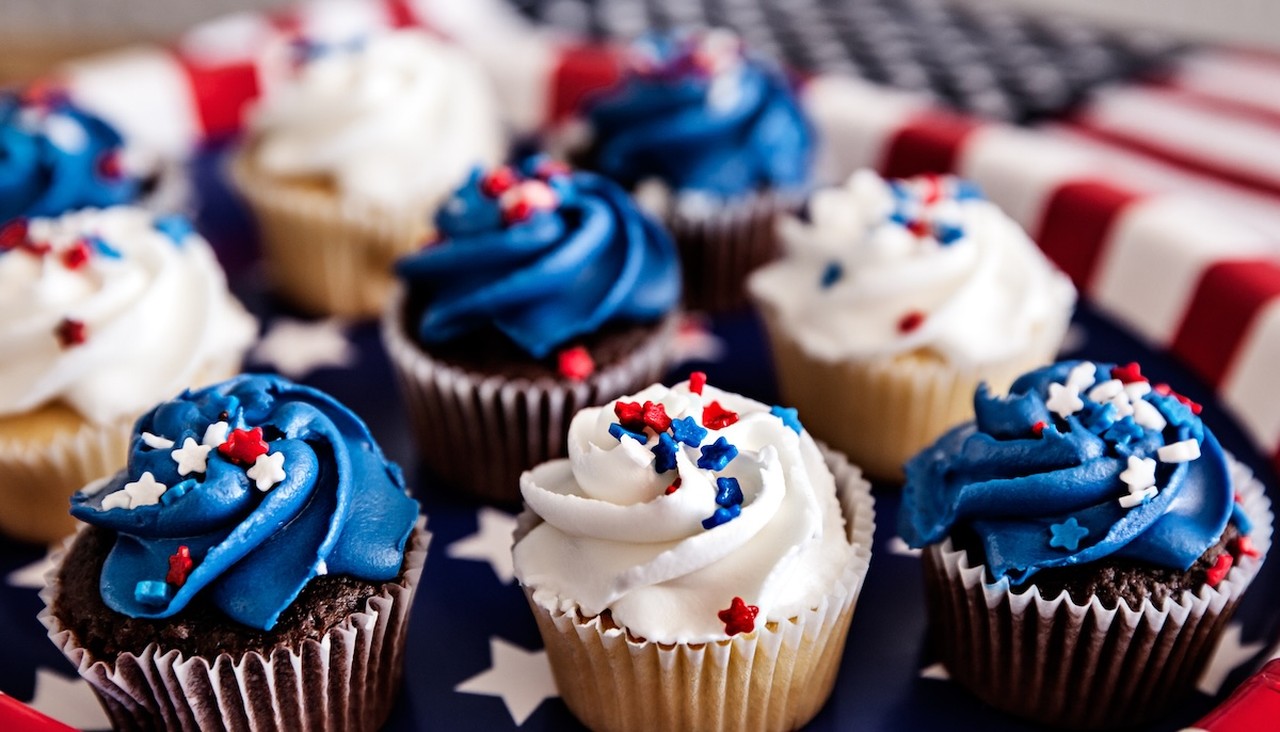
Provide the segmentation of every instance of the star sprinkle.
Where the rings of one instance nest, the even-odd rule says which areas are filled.
[[[168,558],[169,569],[165,580],[167,584],[180,588],[184,585],[192,569],[194,563],[190,555],[189,547],[185,545],[180,545],[174,554]]]
[[[0,227],[0,252],[7,252],[19,247],[27,242],[29,234],[28,223],[25,218],[16,218]]]
[[[634,432],[627,429],[618,423],[612,423],[608,429],[608,433],[620,442],[622,441],[624,437],[629,437],[634,440],[643,445],[647,442],[646,436],[641,433]]]
[[[194,228],[191,223],[186,217],[179,214],[168,214],[156,218],[153,223],[153,228],[167,237],[177,246],[182,246],[188,237],[194,233]]]
[[[91,250],[87,242],[83,240],[79,240],[70,247],[62,252],[61,260],[65,267],[71,270],[79,270],[88,264],[91,256]]]
[[[783,424],[798,434],[802,432],[803,428],[798,419],[798,410],[795,408],[787,408],[775,405],[770,410],[770,414],[781,420]]]
[[[207,426],[201,440],[201,444],[216,447],[221,445],[226,442],[229,431],[229,424],[225,421],[220,420]]]
[[[1130,455],[1127,460],[1127,468],[1120,473],[1119,477],[1126,485],[1131,493],[1156,485],[1155,472],[1157,464],[1154,459],[1146,457],[1139,457]]]
[[[596,365],[590,354],[584,346],[579,345],[562,351],[557,356],[558,373],[568,380],[580,382],[585,380],[595,372]]]
[[[166,506],[171,505],[184,495],[191,489],[197,485],[195,479],[188,479],[182,481],[175,485],[169,487],[160,497],[160,503]]]
[[[719,430],[738,422],[738,414],[722,407],[718,401],[712,401],[710,404],[704,407],[702,415],[702,424],[711,429]]]
[[[1122,366],[1116,366],[1112,368],[1110,374],[1113,379],[1117,379],[1125,384],[1138,383],[1145,383],[1148,381],[1146,377],[1142,375],[1140,365],[1136,362],[1131,362]]]
[[[157,481],[150,471],[145,471],[138,481],[127,483],[121,491],[129,495],[130,501],[129,509],[135,508],[146,505],[152,505],[158,503],[161,496],[167,490],[167,486]]]
[[[84,322],[70,318],[64,318],[55,329],[54,333],[60,345],[64,349],[83,344],[87,339],[87,328]]]
[[[691,373],[688,380],[689,386],[689,392],[701,395],[703,392],[703,388],[707,382],[707,377],[705,373],[700,371],[696,371]]]
[[[1087,394],[1088,398],[1096,402],[1107,402],[1124,393],[1124,383],[1117,379],[1112,379],[1098,383],[1091,388]]]
[[[1095,434],[1100,434],[1106,431],[1118,420],[1117,409],[1110,403],[1099,404],[1091,401],[1085,408],[1083,423]]]
[[[735,504],[730,506],[717,508],[713,514],[701,522],[704,529],[709,530],[735,519],[740,515],[741,509],[741,505]]]
[[[1042,437],[1044,431],[1047,425],[1045,421],[1038,421],[1033,424],[1031,429],[1033,434],[1037,437]]]
[[[1078,364],[1069,371],[1066,386],[1069,388],[1074,388],[1077,394],[1082,391],[1090,387],[1095,383],[1097,369],[1096,364],[1086,361]]]
[[[1084,407],[1084,403],[1079,397],[1079,391],[1077,387],[1070,385],[1065,386],[1056,382],[1049,384],[1048,389],[1049,397],[1045,403],[1048,409],[1063,418],[1080,411]]]
[[[1240,535],[1235,540],[1235,550],[1238,555],[1256,558],[1261,556],[1260,552],[1253,546],[1252,541],[1248,535]]]
[[[729,608],[718,612],[718,618],[725,623],[725,633],[731,636],[740,633],[749,633],[753,631],[755,622],[759,612],[758,606],[747,605],[743,599],[735,596],[732,600]]]
[[[263,431],[261,427],[255,427],[250,430],[238,429],[232,430],[226,441],[217,448],[219,453],[229,460],[243,466],[253,465],[259,456],[268,452],[269,448],[263,437]]]
[[[1206,571],[1206,583],[1211,587],[1217,587],[1227,575],[1234,562],[1233,558],[1230,553],[1224,551],[1216,557],[1214,566]]]
[[[122,509],[128,509],[132,507],[132,500],[128,493],[122,490],[120,490],[105,496],[102,500],[100,510],[107,511],[119,508]]]
[[[494,198],[499,197],[515,186],[518,181],[515,171],[510,166],[500,166],[488,172],[480,181],[480,190],[487,196]]]
[[[1167,396],[1172,396],[1185,406],[1187,406],[1194,415],[1199,415],[1202,411],[1202,405],[1179,393],[1174,391],[1167,383],[1153,385],[1152,389],[1155,393]]]
[[[138,581],[135,586],[135,600],[140,604],[152,606],[162,606],[169,600],[170,588],[165,582],[153,581]]]
[[[732,477],[720,477],[716,479],[717,492],[715,502],[720,506],[728,508],[732,506],[739,505],[743,502],[744,496],[738,480]]]
[[[699,468],[716,471],[723,470],[738,454],[738,449],[727,441],[725,437],[721,436],[714,443],[700,447],[701,455],[696,462]]]
[[[620,423],[623,427],[630,431],[638,433],[643,432],[645,427],[645,423],[642,412],[642,406],[637,402],[627,402],[617,401],[614,406],[614,412]]]
[[[820,278],[820,287],[827,290],[831,287],[843,277],[843,268],[838,262],[832,261],[825,266]]]
[[[1119,499],[1119,504],[1124,508],[1128,509],[1146,503],[1158,494],[1158,489],[1153,485],[1143,489],[1130,491],[1127,495],[1123,496]]]
[[[1061,548],[1073,552],[1077,550],[1080,540],[1089,533],[1089,529],[1080,525],[1075,517],[1070,517],[1064,523],[1050,525],[1051,537],[1049,541],[1049,547]]]
[[[643,406],[641,412],[643,424],[658,433],[665,432],[671,425],[672,419],[666,414],[665,407],[662,403],[655,403],[650,401],[646,401]]]
[[[1139,399],[1132,402],[1132,406],[1134,410],[1133,418],[1136,423],[1145,428],[1157,431],[1162,431],[1167,425],[1167,421],[1157,408],[1149,402],[1143,399]]]
[[[1133,441],[1142,438],[1143,430],[1130,416],[1126,416],[1113,423],[1103,434],[1104,438],[1119,445],[1127,445]]]
[[[925,319],[925,314],[920,311],[910,311],[902,316],[899,320],[897,326],[900,333],[909,333],[919,328],[923,323]]]
[[[708,435],[708,430],[699,425],[692,416],[672,420],[670,428],[671,433],[676,441],[692,447],[699,447],[702,440]]]
[[[144,444],[153,449],[168,449],[174,446],[174,441],[164,437],[153,434],[149,432],[144,431],[139,435]]]
[[[654,466],[656,472],[663,473],[675,469],[677,465],[676,457],[677,447],[675,440],[665,432],[658,435],[658,441],[651,449],[655,457]]]
[[[1166,463],[1179,463],[1192,461],[1200,457],[1201,451],[1199,442],[1193,439],[1188,439],[1163,446],[1157,449],[1157,455],[1160,461]]]
[[[286,473],[283,468],[285,455],[280,452],[259,455],[256,459],[254,465],[246,471],[247,476],[254,481],[258,490],[262,492],[266,492],[285,479]]]
[[[670,495],[676,492],[680,488],[682,483],[682,479],[678,476],[664,491],[664,495]]]
[[[171,458],[176,462],[179,475],[185,476],[193,472],[206,473],[208,453],[213,449],[213,445],[199,444],[193,437],[187,437],[184,441],[182,447],[171,452]]]

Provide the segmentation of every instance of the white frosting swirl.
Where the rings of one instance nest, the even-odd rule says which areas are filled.
[[[1017,224],[986,199],[952,194],[961,184],[950,178],[922,178],[896,182],[898,193],[875,173],[862,169],[844,185],[815,192],[809,204],[809,224],[793,218],[779,222],[785,257],[753,274],[748,285],[753,296],[772,309],[788,332],[813,356],[827,361],[872,359],[926,349],[961,367],[997,362],[1023,353],[1047,332],[1061,328],[1069,317],[1077,293],[1067,277],[1053,266]],[[919,235],[890,217],[895,214],[916,220]],[[942,194],[935,201],[927,189],[938,185]],[[939,239],[938,230],[950,231],[952,236]]]
[[[325,52],[299,69],[297,77],[267,96],[252,117],[255,163],[268,173],[284,176],[324,176],[332,180],[341,195],[351,201],[395,211],[424,212],[434,209],[477,166],[489,167],[502,161],[507,145],[493,92],[480,68],[461,51],[420,31],[407,30],[375,35],[357,50],[337,48]]]
[[[692,417],[701,426],[704,406],[714,401],[740,416],[735,423],[707,433],[700,445],[710,445],[722,436],[740,452],[722,471],[699,468],[700,448],[678,443],[675,470],[658,474],[652,449],[659,440],[650,428],[645,446],[628,436],[617,439],[608,432],[615,420],[614,404],[580,411],[569,430],[569,458],[546,463],[524,474],[521,487],[526,506],[542,519],[513,549],[517,578],[533,590],[535,602],[566,611],[578,609],[590,617],[609,609],[615,622],[633,634],[656,642],[701,642],[726,638],[726,625],[718,616],[736,596],[760,609],[755,624],[784,620],[816,605],[829,592],[853,557],[831,473],[809,433],[797,433],[761,403],[705,386],[702,395],[691,393],[687,382],[671,388],[655,385],[618,401],[663,404],[670,418]],[[718,477],[737,478],[743,494],[740,516],[710,529],[702,522],[715,512]],[[681,484],[673,493],[665,492],[678,476]]]
[[[46,253],[17,249],[0,254],[0,354],[0,417],[24,413],[59,399],[91,421],[99,424],[138,415],[157,402],[189,386],[207,371],[233,370],[256,335],[256,322],[227,291],[226,281],[208,244],[198,234],[188,233],[178,242],[155,227],[152,213],[132,206],[106,209],[85,209],[53,219],[30,219],[28,241],[50,247]],[[66,319],[84,325],[83,343],[65,343],[57,334]],[[81,264],[72,249],[88,255]]]

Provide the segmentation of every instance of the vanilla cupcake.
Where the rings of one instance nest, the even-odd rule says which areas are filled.
[[[1067,328],[1076,297],[1075,289],[1016,224],[969,183],[950,177],[927,176],[886,182],[870,171],[859,171],[843,186],[818,191],[809,203],[807,220],[786,219],[779,226],[785,257],[753,274],[748,285],[769,333],[782,398],[798,408],[809,430],[879,478],[901,479],[901,464],[940,433],[971,415],[971,396],[980,381],[1001,390],[1028,369],[1053,359]]]
[[[596,730],[797,729],[816,715],[832,690],[852,613],[868,566],[874,514],[868,485],[844,458],[817,445],[796,419],[794,410],[766,405],[707,386],[701,373],[671,389],[657,384],[605,406],[581,410],[569,429],[569,458],[548,462],[523,475],[521,486],[526,505],[516,535],[513,565],[538,623],[561,696],[577,718]]]
[[[69,533],[74,525],[66,510],[67,496],[90,481],[109,474],[123,466],[132,422],[164,395],[233,375],[256,334],[256,323],[232,296],[210,247],[181,216],[157,217],[133,206],[83,210],[53,218],[17,218],[0,229],[0,351],[6,355],[0,362],[0,530],[19,539],[46,542]]]
[[[256,214],[272,280],[279,293],[295,305],[313,312],[358,316],[375,315],[384,304],[392,283],[391,268],[395,258],[413,251],[429,232],[430,215],[477,165],[492,165],[506,157],[506,141],[492,90],[480,68],[460,50],[417,29],[372,36],[361,44],[315,48],[290,79],[282,79],[251,115],[248,142],[233,163],[234,179]]]

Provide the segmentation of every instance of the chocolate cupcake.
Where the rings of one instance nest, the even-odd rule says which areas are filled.
[[[684,265],[687,303],[691,309],[728,310],[745,304],[744,279],[750,271],[776,257],[775,216],[799,209],[810,179],[814,135],[789,82],[776,66],[745,53],[738,38],[727,30],[696,33],[655,34],[642,37],[629,47],[622,82],[588,101],[582,114],[589,130],[589,143],[574,159],[629,188],[646,207],[663,219],[675,238]]]
[[[975,396],[976,420],[956,428],[908,462],[899,531],[910,546],[923,547],[929,612],[938,649],[953,678],[990,705],[1047,725],[1084,729],[1130,727],[1155,719],[1191,687],[1270,546],[1272,514],[1261,485],[1227,455],[1197,415],[1200,407],[1162,385],[1151,386],[1137,367],[1066,361],[1028,373],[1013,383],[1008,397],[994,397],[982,386]]]
[[[278,377],[244,376],[163,402],[138,421],[126,471],[87,487],[72,498],[72,514],[88,524],[55,561],[41,617],[54,641],[90,683],[116,727],[183,729],[377,729],[388,715],[400,675],[404,632],[428,540],[398,468],[385,460],[362,421],[327,395]]]
[[[404,285],[385,314],[382,334],[404,392],[423,461],[451,487],[485,501],[518,506],[520,472],[564,453],[567,421],[580,408],[603,402],[660,378],[669,362],[677,321],[676,308],[680,295],[679,265],[674,248],[663,228],[636,209],[620,187],[597,175],[569,170],[546,158],[535,158],[518,170],[500,168],[483,175],[479,170],[441,209],[435,223],[443,239],[400,261],[396,270]]]

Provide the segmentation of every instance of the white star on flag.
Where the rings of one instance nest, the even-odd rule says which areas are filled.
[[[259,491],[266,492],[281,481],[285,479],[286,475],[283,466],[285,455],[281,452],[272,453],[259,455],[256,459],[254,465],[246,471],[249,478],[254,480]]]
[[[1243,664],[1251,660],[1266,644],[1261,641],[1242,643],[1242,623],[1232,621],[1224,630],[1212,657],[1202,673],[1196,688],[1203,693],[1212,696],[1218,693],[1229,675]]]
[[[447,556],[457,559],[483,561],[489,564],[500,581],[505,584],[510,584],[514,579],[512,552],[513,534],[517,523],[514,517],[500,510],[486,507],[480,509],[477,513],[478,528],[476,532],[452,543],[446,549]]]
[[[330,319],[311,322],[281,317],[274,320],[266,333],[254,348],[251,357],[253,361],[270,365],[280,373],[294,379],[300,379],[318,369],[328,367],[350,367],[356,363],[356,351],[345,335],[345,324],[340,320]]]
[[[185,476],[193,472],[206,473],[208,453],[213,449],[212,445],[197,443],[193,437],[187,437],[184,441],[182,447],[171,452],[172,459],[176,462],[179,475]]]
[[[75,728],[83,730],[107,730],[112,727],[96,697],[86,682],[79,678],[69,678],[46,668],[37,668],[34,696],[27,704],[35,710]]]
[[[521,726],[536,709],[547,699],[557,697],[558,693],[545,651],[528,651],[494,635],[490,640],[490,646],[492,663],[490,668],[462,682],[455,687],[456,692],[500,697],[517,727]]]

